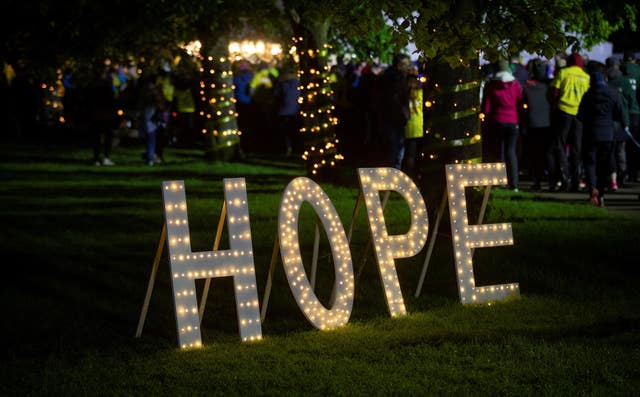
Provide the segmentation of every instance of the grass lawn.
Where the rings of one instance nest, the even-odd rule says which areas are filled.
[[[301,161],[262,155],[237,163],[206,162],[200,151],[168,148],[164,165],[147,168],[140,159],[141,146],[120,146],[113,151],[114,167],[94,167],[90,147],[3,142],[0,148],[0,215],[4,278],[2,297],[4,317],[0,396],[50,396],[352,395],[637,395],[640,391],[640,297],[638,263],[640,219],[627,219],[588,205],[564,203],[494,188],[484,223],[512,222],[515,245],[477,250],[474,259],[477,285],[519,282],[521,298],[492,305],[461,305],[458,300],[451,243],[446,219],[438,238],[421,296],[413,298],[427,248],[415,257],[395,260],[408,316],[389,318],[372,252],[367,249],[369,233],[365,212],[360,211],[351,245],[354,268],[367,259],[357,283],[352,316],[347,326],[331,331],[316,331],[306,320],[293,299],[279,260],[261,342],[241,344],[237,327],[231,279],[213,279],[202,327],[204,348],[184,351],[178,350],[167,258],[163,256],[141,339],[134,336],[163,222],[161,181],[185,180],[192,250],[211,250],[223,197],[222,178],[244,177],[246,181],[258,291],[261,303],[277,226],[277,214],[281,193],[292,178],[305,175]],[[322,183],[347,229],[359,190],[355,170],[349,170],[338,184]],[[317,288],[320,300],[327,303],[334,275],[328,240],[322,231]],[[407,207],[398,194],[392,194],[384,215],[390,233],[404,233],[409,221]],[[311,261],[315,215],[307,203],[300,214],[300,241],[306,267]],[[219,249],[228,247],[226,231]]]

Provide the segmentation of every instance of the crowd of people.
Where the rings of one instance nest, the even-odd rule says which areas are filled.
[[[162,163],[164,159],[163,154],[166,147],[195,148],[206,148],[210,143],[201,132],[205,120],[200,116],[211,111],[202,107],[211,105],[200,100],[202,89],[197,67],[175,67],[163,61],[154,67],[147,67],[142,74],[127,84],[126,91],[115,85],[117,68],[104,67],[86,90],[88,102],[113,116],[110,120],[101,119],[90,112],[91,119],[101,123],[102,128],[92,128],[96,165],[112,165],[109,155],[113,132],[122,121],[122,117],[114,117],[119,109],[127,109],[129,127],[136,130],[145,146],[144,162],[150,166]],[[279,67],[262,62],[254,66],[242,59],[233,65],[233,85],[238,127],[241,134],[240,154],[263,152],[283,152],[291,154],[300,129],[298,77],[296,71],[285,65]],[[94,86],[111,87],[111,92],[93,89]],[[296,151],[302,150],[298,144]]]
[[[423,147],[424,129],[422,83],[419,65],[411,60],[407,54],[398,53],[393,56],[390,64],[386,66],[375,62],[340,62],[340,58],[331,71],[332,87],[337,116],[339,120],[335,130],[340,142],[340,149],[347,161],[358,166],[383,166],[401,169],[415,179],[420,178],[419,161]]]
[[[586,62],[577,52],[556,59],[555,68],[551,68],[549,63],[538,58],[531,59],[526,66],[504,60],[497,61],[488,73],[482,96],[483,130],[483,160],[506,162],[508,182],[510,189],[518,190],[520,173],[526,172],[532,177],[534,190],[539,190],[546,180],[549,191],[586,191],[593,205],[604,206],[604,192],[617,190],[621,184],[639,180],[640,152],[638,144],[640,117],[637,83],[640,79],[640,69],[632,53],[625,53],[623,60],[611,56],[603,63],[591,60]]]
[[[233,81],[238,117],[238,126],[241,133],[241,145],[244,153],[268,152],[281,153],[291,155],[295,152],[300,153],[302,147],[299,131],[301,126],[299,97],[300,93],[299,88],[300,82],[295,68],[287,64],[278,65],[262,61],[253,66],[248,60],[239,60],[234,65],[234,77]]]
[[[114,163],[108,158],[114,131],[137,131],[138,139],[146,146],[142,159],[149,167],[164,162],[164,151],[167,146],[186,148],[201,148],[207,145],[205,138],[199,132],[199,122],[197,114],[199,109],[198,93],[200,80],[196,65],[189,62],[187,66],[173,65],[169,61],[161,60],[155,64],[149,65],[140,73],[124,73],[124,79],[121,65],[110,65],[97,68],[95,76],[82,94],[89,107],[94,107],[101,103],[105,113],[111,113],[110,120],[102,120],[103,130],[90,128],[94,138],[94,153],[105,152],[102,159],[97,153],[94,159],[96,165],[110,165]],[[96,85],[110,86],[112,92],[103,89],[101,97],[96,97],[97,92],[92,88]],[[90,120],[96,120],[89,112]]]
[[[340,150],[348,161],[369,166],[387,166],[401,168],[415,177],[418,173],[419,142],[423,136],[422,87],[419,79],[417,66],[406,54],[397,54],[387,68],[371,62],[353,63],[340,58],[330,71],[329,76],[335,115],[339,120],[335,131],[340,143]],[[277,66],[263,62],[254,65],[242,59],[234,64],[234,88],[239,128],[242,132],[242,144],[245,152],[268,150],[288,155],[301,153],[304,149],[300,130],[302,123],[300,112],[300,82],[296,68],[290,65]]]
[[[483,162],[506,162],[508,188],[518,191],[522,174],[532,178],[534,190],[540,190],[545,183],[550,191],[585,191],[594,205],[604,206],[604,194],[632,181],[640,181],[640,150],[638,146],[640,115],[638,82],[640,78],[640,68],[632,53],[625,53],[623,59],[611,57],[604,63],[586,60],[577,53],[556,56],[553,63],[534,57],[524,66],[516,58],[501,60],[485,65],[481,97]],[[330,71],[332,100],[339,123],[335,126],[341,152],[356,165],[393,167],[401,169],[415,179],[419,178],[419,161],[424,143],[423,90],[418,66],[406,54],[396,54],[388,67],[370,62],[355,63],[340,57]],[[111,158],[113,133],[124,120],[116,112],[124,107],[132,117],[127,122],[138,131],[145,147],[142,160],[150,166],[162,163],[165,146],[197,147],[203,144],[198,124],[199,82],[197,68],[173,69],[169,62],[161,62],[142,74],[133,66],[101,64],[94,69],[94,77],[84,90],[81,113],[88,117],[93,146],[93,163],[103,166],[115,165]],[[299,75],[295,64],[251,63],[245,59],[233,63],[233,86],[238,127],[241,132],[241,152],[248,153],[267,151],[289,155],[302,153]],[[72,73],[65,73],[63,80],[69,94],[65,106],[71,113],[77,105],[71,99],[74,92]]]

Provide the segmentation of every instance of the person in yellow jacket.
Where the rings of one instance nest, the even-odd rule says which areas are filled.
[[[402,163],[402,170],[414,180],[418,177],[418,158],[423,135],[423,95],[422,86],[419,79],[417,69],[413,68],[408,77],[408,82],[410,90],[410,99],[409,106],[410,116],[405,126],[404,153]]]
[[[560,69],[551,84],[551,103],[553,107],[552,128],[554,132],[553,169],[548,170],[552,175],[550,179],[555,179],[560,189],[565,190],[578,191],[580,180],[580,166],[582,139],[582,124],[577,118],[578,109],[583,96],[590,87],[590,77],[583,69],[583,59],[578,53],[572,53],[567,60],[567,67]],[[569,145],[569,155],[567,158],[566,149]],[[553,184],[550,189],[554,190]]]

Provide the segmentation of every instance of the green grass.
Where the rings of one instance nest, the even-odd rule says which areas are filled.
[[[260,155],[241,163],[206,162],[199,151],[169,148],[166,155],[167,164],[152,169],[141,164],[141,146],[120,146],[114,152],[115,167],[92,167],[90,149],[64,145],[39,146],[4,142],[0,148],[0,215],[4,278],[2,292],[4,357],[1,367],[0,395],[104,396],[281,395],[556,395],[635,395],[640,389],[640,295],[637,262],[639,220],[623,218],[586,205],[539,199],[530,194],[493,189],[485,223],[512,222],[515,246],[479,249],[473,258],[478,285],[519,282],[522,298],[492,305],[462,306],[458,299],[447,220],[442,224],[421,297],[413,298],[426,250],[414,257],[395,261],[409,316],[389,319],[371,249],[367,250],[368,226],[363,209],[359,213],[351,246],[354,265],[357,269],[366,255],[366,265],[357,283],[352,318],[346,327],[321,333],[309,325],[293,300],[279,261],[261,343],[240,343],[236,323],[232,283],[227,279],[213,279],[202,328],[204,348],[190,351],[178,351],[167,259],[163,256],[142,337],[135,340],[134,335],[163,221],[160,185],[165,180],[185,180],[193,251],[210,250],[223,198],[222,179],[229,177],[246,177],[258,289],[261,303],[277,224],[277,212],[282,191],[294,177],[304,175],[304,164],[296,160]],[[348,168],[338,184],[322,183],[347,229],[358,193],[356,171]],[[326,237],[322,232],[318,279],[319,298],[326,303],[333,278],[333,267]],[[394,193],[384,213],[390,233],[404,233],[408,224],[407,205]],[[306,203],[299,217],[305,266],[310,265],[315,215]],[[227,248],[225,232],[220,249]]]

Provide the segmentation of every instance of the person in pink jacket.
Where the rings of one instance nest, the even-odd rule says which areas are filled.
[[[517,148],[519,133],[519,124],[522,107],[522,88],[511,72],[509,64],[506,60],[499,60],[497,64],[497,72],[492,79],[487,82],[484,88],[482,100],[482,113],[484,117],[482,132],[483,162],[506,162],[508,184],[510,189],[518,192],[518,171]]]

